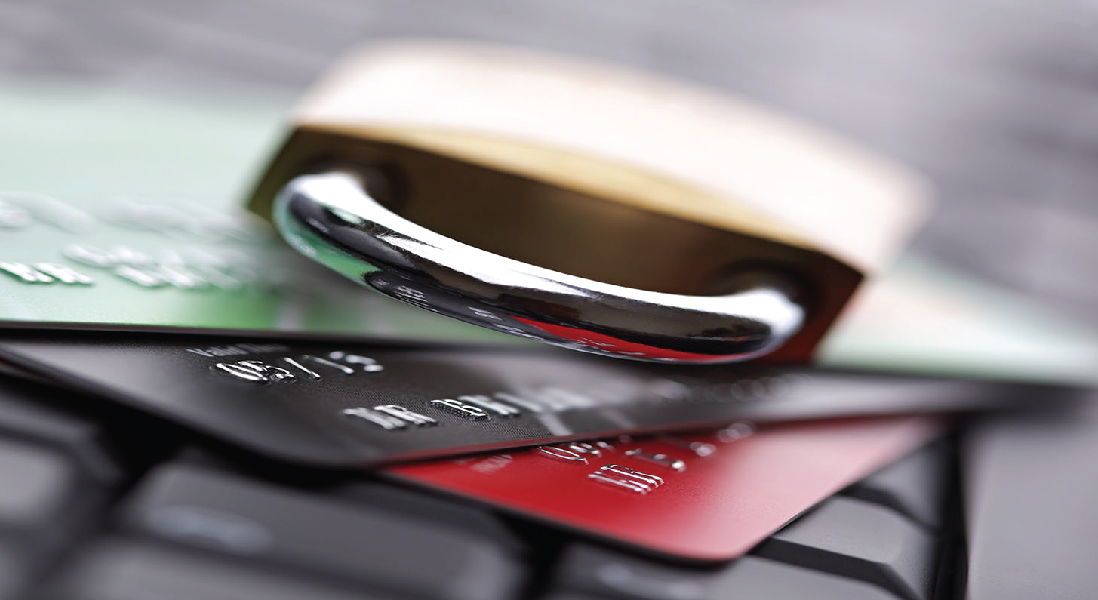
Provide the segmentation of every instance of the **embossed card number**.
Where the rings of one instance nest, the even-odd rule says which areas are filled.
[[[211,370],[234,379],[256,384],[285,383],[323,379],[334,374],[348,376],[363,373],[381,373],[385,368],[374,358],[339,350],[334,350],[319,354],[292,353],[287,346],[276,344],[239,343],[220,347],[188,348],[187,352],[207,357],[251,356],[242,360],[215,362]],[[501,418],[516,417],[525,413],[560,412],[580,408],[618,404],[622,399],[582,393],[555,386],[549,386],[517,393],[501,391],[488,394],[464,394],[449,398],[430,399],[423,406],[432,412],[440,411],[468,421],[483,422]],[[412,427],[437,426],[440,422],[419,409],[397,404],[381,404],[370,407],[360,406],[341,409],[340,414],[387,431],[401,431]],[[729,388],[729,398],[740,399],[763,397],[793,383],[798,378],[792,374],[739,381]],[[656,379],[647,384],[652,398],[675,399],[682,400],[690,395],[690,390],[682,384],[668,379]],[[543,446],[545,452],[574,452],[591,444],[577,443],[566,449],[550,450]],[[663,455],[648,456],[640,454],[641,458],[658,462]],[[634,478],[646,482],[642,473]],[[659,485],[657,477],[648,484]],[[677,466],[682,461],[671,461]]]
[[[611,437],[619,434],[717,427],[735,420],[767,422],[825,418],[839,413],[873,415],[980,408],[1056,398],[1057,388],[900,377],[853,375],[816,370],[766,371],[753,368],[678,368],[599,359],[570,353],[458,348],[439,350],[303,338],[292,340],[240,336],[236,338],[76,331],[35,333],[7,330],[0,337],[0,358],[18,368],[172,420],[184,426],[268,456],[313,467],[350,468],[474,452],[568,442],[537,460],[575,471],[583,486],[614,492],[644,491],[647,498],[665,495],[674,482],[688,476],[739,438],[755,439],[748,430],[724,429],[717,439],[688,439],[682,443],[609,448],[575,445],[574,440]],[[569,453],[583,460],[559,460]]]
[[[637,446],[631,436],[624,435],[613,441],[575,442],[559,445],[541,446],[535,449],[536,455],[576,464],[588,465],[590,460],[605,457],[621,456],[620,462],[635,461],[632,466],[614,463],[601,466],[587,475],[588,479],[639,494],[644,495],[662,486],[669,471],[675,473],[685,472],[688,464],[683,458],[704,458],[713,455],[721,445],[744,439],[756,430],[756,425],[746,421],[734,423],[705,438],[709,441],[663,435],[646,440],[650,446]],[[652,442],[664,446],[671,446],[679,451],[673,452],[649,449]],[[639,471],[646,463],[648,472]],[[621,445],[632,449],[622,451]],[[652,469],[659,470],[661,474],[656,474]]]
[[[340,351],[331,351],[325,356],[316,356],[308,354],[282,356],[267,360],[244,360],[229,362],[218,362],[213,367],[217,371],[242,380],[256,383],[293,382],[303,377],[318,380],[323,377],[319,371],[327,370],[346,375],[353,375],[360,372],[380,372],[384,368],[372,358]]]
[[[589,480],[642,495],[648,494],[663,485],[668,474],[685,472],[689,463],[685,459],[711,456],[717,451],[718,446],[743,439],[755,431],[755,426],[748,422],[737,422],[712,435],[713,441],[702,441],[664,435],[646,440],[649,446],[638,446],[631,436],[624,435],[612,441],[573,442],[565,444],[541,446],[534,450],[534,455],[584,467],[602,458],[616,458],[617,462],[600,466],[586,475]],[[650,449],[651,442],[664,446],[675,447],[676,452]]]
[[[928,417],[892,417],[756,426],[740,421],[711,434],[634,437],[546,445],[534,449],[495,455],[390,467],[384,472],[403,481],[471,498],[526,517],[547,521],[580,533],[683,559],[719,562],[737,557],[810,507],[873,471],[924,444],[942,432],[944,423]]]

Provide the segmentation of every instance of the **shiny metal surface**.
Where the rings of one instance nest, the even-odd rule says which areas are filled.
[[[340,172],[298,176],[287,185],[276,202],[274,218],[281,233],[297,250],[353,280],[393,298],[479,326],[585,352],[650,361],[685,363],[711,363],[744,360],[772,351],[798,330],[805,317],[804,309],[789,298],[789,285],[777,274],[745,274],[743,288],[722,296],[693,296],[646,291],[599,282],[527,264],[458,242],[402,218],[367,194],[356,175]]]

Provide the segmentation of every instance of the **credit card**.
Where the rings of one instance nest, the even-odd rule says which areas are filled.
[[[429,349],[418,346],[370,345],[343,340],[115,334],[100,332],[5,332],[0,333],[0,360],[45,379],[140,409],[270,457],[314,466],[350,468],[389,462],[639,432],[714,428],[739,418],[759,422],[815,419],[837,416],[959,411],[1031,405],[1035,397],[1046,403],[1075,396],[1074,388],[832,372],[810,368],[780,369],[745,365],[688,368],[637,363],[543,348],[526,351],[475,346]]]
[[[385,473],[402,481],[488,503],[493,507],[634,549],[690,561],[708,562],[735,559],[818,502],[929,441],[942,431],[942,422],[930,417],[892,417],[775,425],[757,430],[741,422],[715,433],[560,444],[489,456],[390,467]]]
[[[42,194],[0,191],[0,326],[68,329],[73,327],[142,330],[153,328],[335,332],[352,331],[366,337],[410,339],[513,342],[505,336],[418,310],[376,294],[366,294],[356,286],[319,268],[283,244],[274,234],[249,216],[193,204],[149,203],[129,200],[83,207]]]
[[[309,331],[404,339],[512,342],[509,337],[423,312],[361,289],[296,254],[264,224],[244,211],[237,190],[252,176],[252,163],[267,154],[284,127],[282,120],[288,105],[270,99],[178,102],[154,97],[127,96],[89,87],[35,86],[7,82],[0,94],[0,140],[0,164],[5,164],[0,190],[0,325],[20,327],[102,327],[131,330],[155,328]]]

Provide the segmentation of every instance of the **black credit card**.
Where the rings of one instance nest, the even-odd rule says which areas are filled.
[[[92,332],[8,332],[0,336],[0,359],[39,378],[134,407],[271,458],[319,467],[350,468],[397,461],[651,431],[699,430],[743,419],[759,422],[799,420],[841,416],[963,411],[1024,405],[1072,396],[1073,388],[836,372],[812,368],[783,369],[748,366],[691,367],[632,363],[550,349],[388,346],[334,339],[271,337],[224,337]]]

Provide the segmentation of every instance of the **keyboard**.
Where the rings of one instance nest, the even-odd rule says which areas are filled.
[[[967,553],[959,452],[986,420],[977,417],[816,505],[738,559],[719,565],[682,564],[595,540],[514,515],[504,515],[469,502],[387,482],[366,473],[329,472],[286,466],[195,436],[161,420],[120,407],[82,402],[78,394],[8,376],[0,388],[0,598],[42,600],[171,599],[318,599],[384,598],[493,599],[526,598],[543,600],[765,598],[940,600],[965,597]],[[1029,507],[1040,512],[1055,510],[1049,501]],[[1004,524],[982,523],[978,535]],[[1014,486],[1008,481],[986,485]]]

